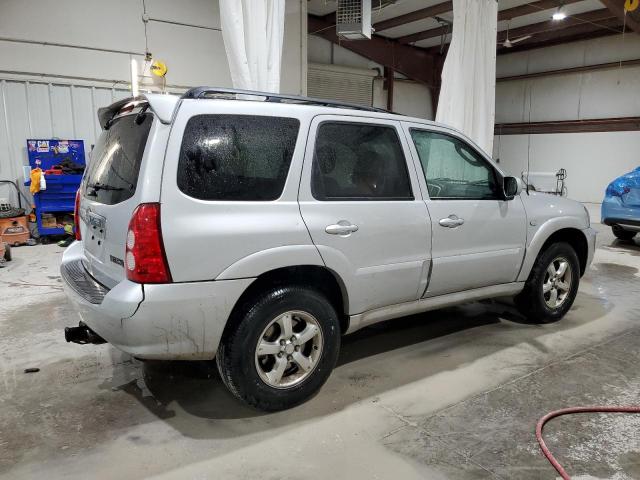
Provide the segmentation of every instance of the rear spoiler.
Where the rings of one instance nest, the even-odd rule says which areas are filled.
[[[144,97],[139,96],[137,97],[132,97],[123,99],[112,104],[107,107],[105,107],[98,109],[98,117],[99,123],[102,129],[106,129],[110,121],[125,107],[132,107],[132,108],[147,102]]]
[[[171,123],[176,106],[179,98],[173,95],[157,94],[151,94],[149,95],[142,95],[135,97],[129,97],[116,102],[106,107],[98,109],[98,118],[101,128],[105,129],[109,123],[123,108],[128,107],[134,108],[146,104],[162,123],[166,124]]]

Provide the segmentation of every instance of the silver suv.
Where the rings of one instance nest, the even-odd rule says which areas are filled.
[[[467,137],[446,126],[363,107],[307,98],[199,87],[182,96],[150,95],[123,100],[98,111],[103,132],[95,147],[77,197],[77,241],[64,252],[61,270],[68,295],[81,316],[80,325],[65,329],[66,340],[81,343],[107,342],[139,359],[216,360],[223,381],[238,398],[262,410],[280,410],[301,403],[315,393],[327,379],[338,358],[341,336],[383,320],[491,297],[512,296],[523,315],[535,323],[559,320],[570,308],[594,252],[595,236],[585,208],[574,200],[523,191],[518,179],[506,175]]]

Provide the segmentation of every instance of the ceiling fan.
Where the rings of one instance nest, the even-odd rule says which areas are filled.
[[[507,37],[501,44],[503,47],[508,48],[512,48],[514,44],[515,44],[528,39],[532,37],[532,35],[527,35],[522,37],[515,39],[512,40]]]
[[[509,39],[509,26],[507,26],[507,28],[506,37],[504,41],[500,43],[503,47],[508,48],[512,48],[515,44],[523,41],[528,39],[532,37],[532,35],[527,35],[514,39]]]

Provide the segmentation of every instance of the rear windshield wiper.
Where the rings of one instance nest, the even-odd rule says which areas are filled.
[[[97,182],[92,184],[87,185],[87,187],[92,190],[86,194],[88,195],[95,196],[96,196],[96,192],[100,190],[111,191],[121,191],[125,189],[121,187],[115,187],[107,184],[103,184],[99,182]]]

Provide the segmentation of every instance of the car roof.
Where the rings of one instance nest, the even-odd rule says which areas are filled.
[[[463,138],[480,150],[479,146],[463,133],[455,128],[450,126],[422,118],[412,117],[390,112],[380,109],[330,100],[290,95],[212,87],[198,87],[188,91],[181,96],[168,94],[152,93],[144,94],[138,97],[125,99],[98,111],[110,110],[112,115],[125,105],[132,102],[146,101],[151,109],[163,123],[171,123],[179,107],[180,103],[184,101],[205,102],[237,102],[255,108],[257,113],[261,108],[271,111],[286,111],[290,115],[295,115],[296,110],[301,115],[327,115],[399,121],[441,128],[449,131]],[[252,96],[257,98],[262,97],[262,101],[258,100],[248,100]],[[241,94],[243,98],[236,98]]]
[[[355,116],[364,116],[370,118],[390,119],[415,123],[422,123],[432,125],[437,125],[436,123],[422,118],[411,117],[386,111],[382,109],[333,100],[291,95],[277,94],[223,88],[203,87],[198,87],[190,90],[180,97],[175,95],[159,94],[143,94],[142,97],[147,100],[151,108],[160,118],[163,123],[170,123],[180,100],[208,100],[248,102],[257,107],[262,103],[269,104],[279,103],[298,109],[307,111],[311,110],[320,114],[325,114]],[[250,100],[251,95],[257,98],[262,97],[262,101]],[[230,98],[230,95],[242,95],[244,98]],[[117,103],[125,103],[136,99],[131,98]]]
[[[275,107],[280,106],[307,112],[311,111],[317,114],[356,116],[384,119],[438,126],[454,130],[454,128],[428,120],[422,118],[412,117],[385,111],[380,109],[373,109],[345,107],[308,104],[282,103],[262,102],[254,100],[219,98],[201,98],[196,101],[239,102],[249,104],[257,110],[264,106]],[[108,120],[114,116],[122,109],[131,105],[135,106],[146,102],[162,123],[171,123],[179,103],[185,99],[175,95],[147,93],[139,96],[122,99],[98,110],[100,124],[103,128]]]

